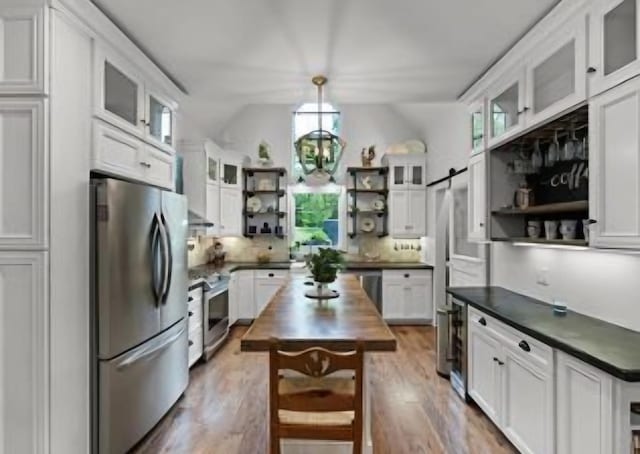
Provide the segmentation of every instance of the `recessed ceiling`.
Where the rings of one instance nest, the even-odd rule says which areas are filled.
[[[327,97],[337,103],[390,103],[452,101],[555,4],[557,0],[296,0],[192,0],[185,2],[170,0],[93,0],[96,4],[112,18],[176,80],[190,93],[185,103],[200,124],[213,128],[244,105],[255,103],[292,103],[314,99],[310,76],[320,73],[328,75]]]

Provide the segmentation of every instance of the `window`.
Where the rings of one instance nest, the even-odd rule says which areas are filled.
[[[294,217],[293,242],[308,245],[338,246],[340,239],[340,193],[316,193],[302,192],[293,194],[294,208]]]
[[[300,137],[313,131],[318,129],[318,107],[317,103],[306,103],[296,110],[293,115],[292,165],[292,178],[296,181],[304,175],[293,145]],[[334,106],[325,102],[322,106],[322,125],[323,129],[339,136],[340,128],[340,112],[336,110]],[[315,157],[310,149],[304,156],[312,164]]]

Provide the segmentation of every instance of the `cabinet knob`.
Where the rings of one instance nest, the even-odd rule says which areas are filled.
[[[523,340],[518,344],[520,348],[526,352],[530,352],[531,350],[530,346],[529,345],[526,341]]]
[[[589,74],[597,72],[597,69],[595,67],[591,66],[587,69],[587,73]]]
[[[479,225],[480,227],[484,227],[484,223],[480,222]]]
[[[189,340],[188,343],[189,346],[191,346],[195,343],[191,340]]]
[[[481,317],[478,321],[479,324],[483,326],[486,326],[487,324],[486,319],[483,317]]]
[[[405,275],[404,273],[404,278],[409,278],[410,276],[409,272],[408,274],[407,272]]]
[[[189,296],[188,298],[188,302],[192,302],[194,300],[193,297]]]
[[[517,112],[518,115],[522,115],[523,114],[529,110],[529,107],[524,107],[523,109]]]
[[[146,162],[142,161],[138,163],[140,164],[140,165],[146,168],[150,168],[151,166],[152,165]]]
[[[191,317],[194,315],[192,311],[188,311],[188,316]]]

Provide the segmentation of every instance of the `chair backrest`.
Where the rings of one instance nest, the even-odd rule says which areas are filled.
[[[356,342],[356,350],[349,352],[333,352],[323,348],[315,347],[299,352],[284,352],[279,350],[279,344],[277,340],[272,340],[270,348],[270,396],[272,409],[271,413],[272,417],[277,417],[277,410],[287,410],[299,412],[321,412],[354,411],[356,420],[361,420],[363,392],[363,366],[364,350],[362,342]],[[310,390],[281,394],[279,388],[281,376],[280,372],[286,370],[294,371],[311,378],[315,385]],[[353,393],[343,393],[322,386],[322,378],[339,371],[353,371],[354,386]]]

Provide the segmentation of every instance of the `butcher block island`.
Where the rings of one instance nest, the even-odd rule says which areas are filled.
[[[368,355],[372,352],[394,352],[396,348],[396,339],[354,276],[340,274],[330,288],[339,292],[339,297],[321,302],[304,297],[305,292],[310,289],[308,277],[292,276],[274,296],[243,337],[241,341],[241,350],[247,352],[263,351],[268,353],[271,339],[276,338],[280,341],[283,350],[298,351],[313,347],[321,347],[336,351],[349,351],[354,349],[356,340],[361,342],[365,351],[364,369],[363,430],[363,453],[373,453],[373,446],[371,432],[371,409],[368,382]],[[282,454],[299,454],[312,452],[318,454],[351,453],[352,445],[344,442],[282,439]]]

